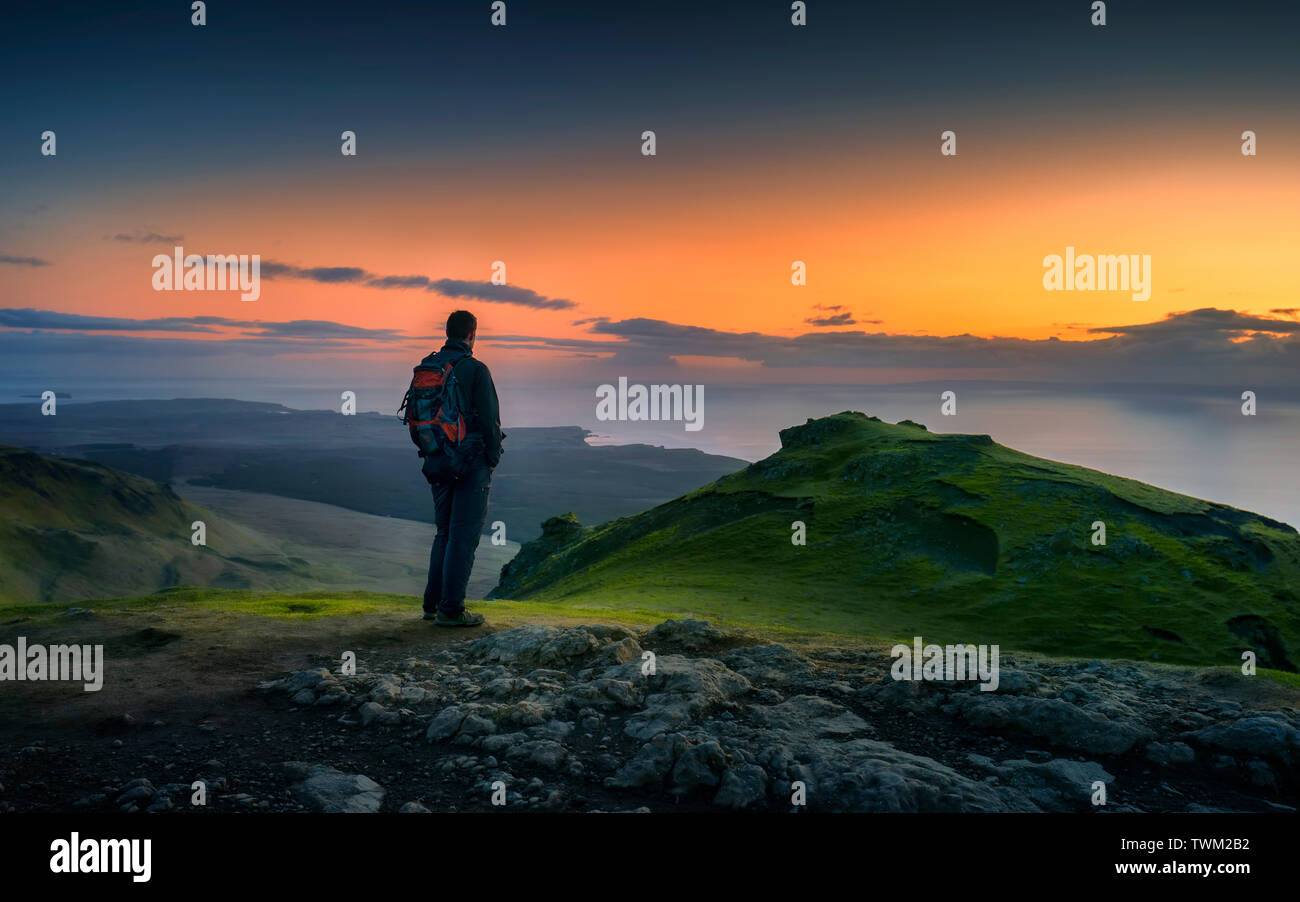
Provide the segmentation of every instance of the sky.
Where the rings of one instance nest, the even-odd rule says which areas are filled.
[[[492,26],[490,3],[210,3],[200,28],[184,3],[36,4],[6,13],[0,136],[0,385],[40,393],[69,372],[126,374],[139,383],[176,377],[323,378],[402,382],[412,363],[439,343],[446,314],[465,306],[481,321],[478,352],[506,386],[649,380],[879,384],[936,379],[1203,384],[1231,389],[1295,385],[1300,366],[1296,199],[1300,194],[1300,8],[1292,4],[1109,3],[1105,27],[1090,25],[1090,2],[845,4],[812,0],[805,27],[791,25],[790,3],[669,2],[646,4],[508,2],[506,26]],[[179,246],[187,253],[259,255],[263,285],[255,302],[230,291],[154,291],[152,259]],[[1151,292],[1044,290],[1044,257],[1078,253],[1150,256]],[[1257,155],[1242,155],[1242,131],[1256,132]],[[356,133],[356,155],[339,152],[344,130]],[[939,152],[945,130],[956,133],[956,156]],[[44,131],[55,131],[57,155],[41,155]],[[656,154],[643,155],[643,131],[655,131]],[[806,265],[806,285],[791,284],[795,260]],[[504,263],[506,284],[492,284],[494,262]]]

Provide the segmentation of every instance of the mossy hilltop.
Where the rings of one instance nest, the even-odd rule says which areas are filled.
[[[553,518],[505,569],[494,596],[600,607],[683,608],[724,621],[781,624],[808,630],[949,643],[974,642],[1065,656],[1153,659],[1174,663],[1229,666],[1251,648],[1264,666],[1294,672],[1300,633],[1300,534],[1283,522],[1077,466],[1038,458],[997,444],[985,435],[935,434],[910,421],[888,424],[860,413],[845,412],[781,431],[782,450],[729,476],[637,515],[586,528],[570,515]],[[791,543],[794,521],[806,524],[806,546]],[[1105,524],[1106,545],[1092,544],[1096,520]]]

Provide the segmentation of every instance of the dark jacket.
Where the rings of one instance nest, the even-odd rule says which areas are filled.
[[[466,426],[469,433],[476,433],[483,437],[487,462],[492,468],[498,465],[502,452],[502,440],[505,436],[501,429],[498,398],[490,371],[486,365],[472,356],[472,352],[465,341],[449,338],[440,350],[424,358],[421,365],[434,366],[450,363],[454,364],[461,410],[468,412]]]

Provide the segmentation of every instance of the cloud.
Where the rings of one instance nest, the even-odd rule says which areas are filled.
[[[274,261],[262,261],[260,265],[260,274],[267,278],[287,277],[304,279],[329,284],[343,284],[361,282],[373,277],[365,270],[357,267],[314,267],[306,268]]]
[[[52,330],[83,332],[165,332],[223,334],[217,327],[239,330],[244,334],[239,338],[228,338],[227,341],[280,339],[351,340],[392,343],[414,343],[430,340],[430,336],[410,336],[394,329],[370,329],[330,321],[302,320],[279,322],[234,319],[216,316],[171,317],[146,319],[117,317],[90,316],[27,308],[0,308],[0,327],[13,329]]]
[[[306,320],[296,320],[287,322],[256,323],[252,334],[281,338],[361,339],[388,342],[415,341],[414,337],[405,335],[396,330],[384,329],[369,329],[328,321]]]
[[[112,236],[112,240],[120,242],[143,243],[156,243],[176,245],[182,244],[184,239],[183,235],[164,235],[153,232],[137,231],[133,233],[118,233]]]
[[[469,298],[487,302],[512,304],[539,309],[567,309],[577,306],[575,302],[565,299],[546,298],[529,289],[508,285],[496,285],[489,282],[481,282],[446,279],[441,279],[430,284],[430,290],[451,298]]]
[[[851,312],[847,311],[843,313],[830,315],[822,317],[812,317],[805,319],[805,323],[818,326],[836,326],[853,325],[858,323],[853,317]]]
[[[199,332],[211,333],[216,331],[210,325],[233,325],[236,321],[227,321],[220,317],[182,318],[175,317],[147,319],[89,316],[28,308],[2,308],[0,312],[0,327],[27,329],[38,329],[92,331],[144,331]]]
[[[843,305],[835,305],[813,304],[812,310],[835,311],[843,311],[838,313],[830,313],[824,316],[812,316],[805,319],[804,323],[819,327],[833,327],[863,324],[880,324],[881,320],[859,320]]]
[[[595,340],[586,338],[540,337],[509,334],[492,334],[481,336],[480,339],[489,342],[493,348],[525,350],[617,354],[628,350],[629,343],[615,339],[605,340]]]
[[[0,331],[0,362],[26,358],[36,362],[47,362],[75,355],[141,364],[160,359],[187,361],[236,357],[268,358],[283,355],[324,355],[392,350],[391,346],[376,346],[369,343],[329,340],[308,340],[269,338],[236,338],[214,341],[68,332]]]
[[[4,264],[21,265],[33,267],[41,267],[53,265],[50,261],[30,256],[24,257],[0,254],[0,264]]]
[[[1290,383],[1300,376],[1300,323],[1213,308],[1172,314],[1157,322],[1095,328],[1089,331],[1109,337],[1079,340],[1007,338],[1003,337],[904,335],[854,330],[807,333],[790,338],[754,332],[731,332],[643,318],[593,323],[588,332],[592,339],[551,339],[515,335],[493,337],[490,341],[522,349],[605,353],[619,366],[672,366],[681,358],[731,358],[770,368],[841,368],[933,370],[936,378],[945,371],[979,371],[988,377],[1015,380],[1051,379],[1090,382],[1129,380],[1137,382],[1235,382],[1248,378],[1263,384]]]
[[[1172,383],[1227,386],[1294,385],[1300,378],[1300,321],[1207,308],[1171,314],[1155,322],[1089,328],[1100,337],[1083,339],[908,335],[852,330],[810,332],[791,337],[753,332],[733,332],[645,318],[590,320],[586,333],[557,337],[507,333],[482,336],[496,360],[515,352],[548,353],[577,360],[599,356],[599,369],[697,366],[696,357],[739,360],[773,370],[802,369],[826,373],[837,368],[909,374],[908,378],[975,378],[1011,381]],[[273,322],[206,316],[141,319],[95,317],[29,309],[0,309],[0,359],[7,354],[60,353],[103,354],[117,360],[132,357],[199,355],[267,356],[392,351],[442,340],[437,336],[411,336],[394,329],[370,329],[317,319]],[[103,334],[130,332],[221,333],[221,340]]]
[[[382,289],[417,289],[437,293],[449,298],[474,300],[491,303],[509,304],[537,309],[557,310],[577,307],[576,303],[568,299],[547,297],[525,288],[509,285],[497,285],[490,282],[470,281],[445,278],[435,280],[425,275],[379,275],[358,267],[302,267],[277,261],[262,261],[261,274],[268,278],[298,278],[329,284],[355,284]]]
[[[1088,328],[1089,333],[1108,333],[1122,335],[1150,334],[1163,336],[1224,334],[1243,335],[1250,332],[1289,333],[1300,333],[1300,323],[1247,314],[1232,310],[1222,310],[1215,308],[1203,308],[1192,311],[1168,314],[1165,319],[1157,322],[1122,326]]]
[[[418,288],[428,290],[431,282],[428,276],[414,275],[407,276],[395,276],[373,277],[366,283],[371,287],[386,289],[391,289],[395,288],[404,289]]]

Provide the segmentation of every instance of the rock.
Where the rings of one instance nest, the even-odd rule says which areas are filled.
[[[951,702],[952,692],[950,685],[940,682],[887,679],[860,690],[859,696],[891,709],[904,709],[922,714],[937,710],[942,706],[945,713],[953,715],[958,713],[957,706]]]
[[[1263,760],[1256,759],[1248,762],[1246,766],[1247,776],[1251,784],[1262,788],[1273,789],[1277,788],[1277,779],[1271,767]]]
[[[1182,766],[1193,764],[1195,760],[1195,752],[1190,746],[1182,742],[1174,741],[1169,743],[1153,742],[1148,744],[1145,751],[1146,758],[1153,763],[1161,767]]]
[[[156,789],[148,779],[138,778],[127,783],[122,789],[115,802],[118,806],[148,801],[152,799],[156,793]]]
[[[1057,759],[1046,762],[1035,762],[1025,759],[1005,761],[990,768],[1004,785],[1022,791],[1040,810],[1052,812],[1086,811],[1092,808],[1093,784],[1098,781],[1105,783],[1109,792],[1113,787],[1114,777],[1097,763]]]
[[[297,692],[292,696],[291,701],[295,704],[306,706],[314,704],[317,698],[315,693],[312,689],[304,688]]]
[[[633,758],[620,768],[613,776],[606,778],[605,785],[611,788],[638,788],[660,783],[665,780],[675,763],[678,749],[683,745],[683,738],[678,734],[659,733],[646,742]]]
[[[764,799],[767,793],[768,780],[766,772],[759,765],[748,764],[725,771],[722,776],[720,789],[714,798],[714,804],[739,810],[746,808]]]
[[[597,638],[584,628],[579,627],[563,630],[544,643],[538,653],[538,662],[544,664],[563,664],[579,659],[601,647]]]
[[[294,672],[283,679],[262,684],[262,688],[275,688],[292,696],[304,689],[313,689],[324,680],[328,680],[332,678],[328,670],[321,668],[317,668]]]
[[[318,707],[323,707],[340,704],[349,701],[349,696],[346,690],[340,685],[336,683],[329,686],[327,690],[317,698],[314,704]]]
[[[433,813],[425,806],[417,801],[413,801],[404,804],[399,808],[398,813],[406,814],[429,813]]]
[[[539,701],[522,700],[508,705],[501,705],[491,713],[494,720],[503,724],[516,724],[524,726],[536,726],[546,723],[551,717],[555,706]]]
[[[538,740],[520,744],[515,750],[508,753],[507,757],[513,758],[521,756],[542,767],[553,770],[559,769],[568,756],[567,750],[559,743],[552,740]]]
[[[1017,670],[1012,670],[1002,667],[999,677],[998,693],[1010,695],[1037,695],[1040,690],[1042,681],[1038,674]]]
[[[171,798],[178,796],[188,798],[191,791],[190,783],[169,783],[157,788],[156,795]]]
[[[608,669],[605,673],[606,678],[629,681],[644,680],[647,688],[646,709],[628,718],[624,728],[625,734],[633,738],[646,739],[660,732],[679,730],[719,703],[748,692],[751,687],[744,677],[731,671],[720,662],[712,659],[689,659],[676,655],[665,655],[657,658],[656,673],[652,676],[640,677],[640,664],[631,662]]]
[[[370,699],[375,702],[394,702],[402,698],[402,688],[390,678],[383,678],[370,690]]]
[[[1272,759],[1290,767],[1300,759],[1300,731],[1280,716],[1256,715],[1229,722],[1216,723],[1190,734],[1200,743],[1211,748],[1243,753]]]
[[[458,732],[467,715],[466,711],[458,706],[451,706],[442,710],[431,722],[426,732],[426,739],[431,742],[448,740]]]
[[[802,695],[793,697],[779,704],[766,709],[755,709],[757,714],[774,730],[797,733],[807,737],[846,737],[870,730],[870,726],[859,717],[837,703],[815,696]]]
[[[570,735],[574,729],[574,723],[553,719],[544,724],[532,727],[528,732],[540,738],[562,739]]]
[[[701,788],[718,786],[721,779],[721,772],[726,768],[727,762],[726,756],[718,742],[713,739],[686,747],[677,757],[672,773],[672,780],[675,791],[681,794],[689,794]]]
[[[599,709],[624,708],[639,708],[644,702],[644,693],[642,688],[629,679],[617,679],[602,677],[578,684],[565,690],[561,701],[572,707],[590,707]]]
[[[495,723],[487,717],[473,711],[465,715],[457,733],[457,738],[486,736],[498,732]]]
[[[786,685],[792,682],[810,680],[815,674],[811,662],[793,650],[781,645],[758,645],[731,650],[719,658],[730,669],[744,676],[754,685]]]
[[[616,664],[620,664],[641,659],[643,652],[642,648],[635,638],[629,636],[619,641],[611,644],[602,649],[601,659]]]
[[[323,813],[373,813],[379,811],[385,792],[380,786],[368,777],[358,774],[346,774],[332,767],[295,762],[285,764],[285,771],[292,781],[291,792],[300,803],[311,810]]]
[[[363,704],[359,710],[359,715],[363,726],[368,726],[373,723],[392,724],[400,720],[398,713],[388,710],[378,703],[371,701]]]
[[[998,812],[1035,809],[1023,797],[999,792],[989,785],[974,781],[932,759],[902,751],[889,744],[868,739],[846,741],[822,741],[805,772],[794,774],[807,783],[807,804],[810,809],[850,812]]]
[[[510,663],[534,663],[544,665],[565,665],[600,648],[600,640],[585,626],[562,629],[538,626],[524,626],[506,630],[475,640],[468,645],[467,652],[472,660],[483,662]]]
[[[489,735],[484,737],[479,746],[484,753],[497,754],[518,746],[526,740],[525,733],[513,732],[515,733]]]
[[[490,681],[482,687],[481,695],[498,698],[503,698],[529,691],[536,688],[535,684],[528,679],[517,677],[502,677]]]
[[[1120,755],[1127,752],[1141,740],[1149,737],[1149,731],[1136,722],[1113,719],[1099,712],[1082,708],[1061,699],[1020,696],[998,697],[997,693],[969,692],[961,695],[954,703],[961,717],[975,727],[994,730],[1014,728],[1056,745],[1091,754]]]
[[[1109,756],[1127,756],[1122,774],[1141,771],[1143,755],[1163,788],[1149,795],[1154,808],[1181,807],[1210,781],[1221,783],[1237,807],[1252,810],[1288,799],[1300,753],[1300,721],[1293,709],[1252,710],[1252,704],[1280,704],[1281,694],[1256,695],[1249,681],[1195,680],[1176,668],[1101,661],[1062,661],[1036,656],[1004,656],[998,691],[982,693],[969,684],[890,680],[888,658],[879,648],[824,646],[798,651],[718,629],[702,620],[674,620],[639,634],[616,626],[520,627],[429,650],[384,672],[339,679],[322,670],[295,672],[273,683],[286,697],[340,705],[344,715],[310,709],[299,717],[327,728],[311,737],[318,748],[339,747],[347,740],[337,724],[397,724],[403,728],[371,746],[390,766],[411,767],[439,783],[485,788],[502,777],[501,762],[528,775],[508,778],[510,806],[533,810],[590,809],[599,803],[575,794],[582,782],[603,781],[608,790],[638,792],[626,804],[666,795],[703,797],[728,810],[783,809],[800,783],[810,810],[904,812],[1092,811],[1093,782],[1113,783]],[[300,800],[313,777],[341,786],[338,803],[384,791],[366,778],[301,763],[290,782]],[[185,808],[185,792],[127,793],[136,787],[120,787],[93,807],[160,810],[162,797]],[[880,740],[884,736],[931,738],[943,761],[967,740],[985,754],[959,758],[956,767]],[[421,731],[435,747],[427,765],[409,749]],[[184,772],[185,757],[153,762],[172,779]],[[457,790],[438,787],[437,810],[451,810]],[[656,651],[654,673],[642,674],[642,645]],[[1009,758],[1005,736],[1020,750],[1031,736],[1031,748]],[[278,807],[275,794],[244,807]],[[1114,798],[1106,812],[1137,809]]]
[[[721,643],[725,636],[721,632],[706,621],[690,619],[665,621],[652,629],[645,636],[644,645],[658,654],[660,649],[696,651],[713,647]]]

